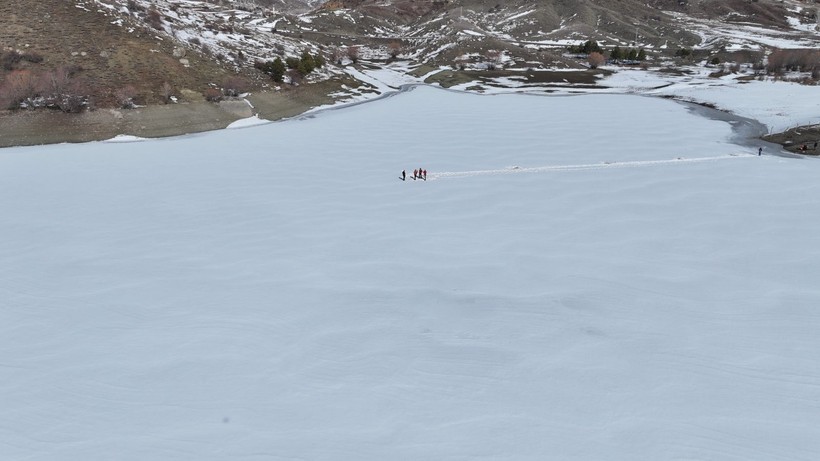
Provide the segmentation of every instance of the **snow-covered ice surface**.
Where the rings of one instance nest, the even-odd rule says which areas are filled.
[[[691,66],[683,68],[687,73],[676,75],[653,70],[633,70],[620,67],[608,67],[614,72],[598,81],[598,86],[532,84],[524,83],[523,77],[512,76],[492,79],[493,86],[481,81],[471,81],[453,86],[452,90],[465,91],[478,86],[484,94],[528,93],[544,95],[548,90],[552,95],[574,95],[586,93],[634,94],[669,97],[685,101],[713,106],[728,113],[757,121],[764,125],[769,133],[781,132],[799,126],[820,124],[820,91],[817,86],[771,80],[749,80],[749,68],[738,74],[728,74],[721,78],[709,77],[716,69],[712,67]],[[413,77],[404,66],[376,69],[346,69],[346,73],[367,84],[368,93],[356,92],[349,89],[339,93],[336,104],[317,108],[321,110],[330,107],[362,102],[395,92],[403,86],[421,83],[432,74],[445,68],[440,68],[420,77]]]
[[[665,76],[660,73],[637,70],[620,70],[599,82],[603,85],[611,87],[607,91],[623,92],[661,96],[669,96],[698,103],[707,103],[721,110],[758,121],[766,126],[769,132],[780,132],[802,125],[812,125],[820,123],[820,91],[817,86],[800,84],[792,82],[776,82],[772,80],[738,80],[737,75],[731,74],[721,78],[708,78],[709,69],[701,68],[699,72],[695,72],[690,76]]]
[[[672,100],[624,95],[541,97],[521,95],[478,96],[423,87],[389,98],[285,122],[137,143],[98,143],[0,149],[0,453],[8,460],[118,460],[335,459],[816,460],[820,454],[820,290],[817,283],[820,255],[820,162],[756,154],[755,148],[737,145],[729,123],[703,118]],[[429,181],[398,181],[400,169],[427,168]]]

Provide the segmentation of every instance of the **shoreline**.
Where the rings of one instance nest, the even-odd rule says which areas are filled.
[[[301,116],[310,116],[318,107],[318,112],[336,110],[393,96],[427,84],[422,83],[404,84],[394,91],[386,92],[368,99],[340,104],[331,95],[343,84],[339,82],[325,81],[290,89],[252,93],[245,97],[221,101],[217,103],[202,101],[146,106],[130,109],[100,109],[74,114],[51,111],[0,111],[0,148],[44,145],[66,143],[79,143],[110,140],[118,136],[131,136],[150,139],[178,136],[224,129],[238,120],[257,117],[268,123]],[[799,126],[780,133],[768,134],[766,126],[761,122],[705,105],[672,97],[672,99],[705,117],[730,123],[737,134],[732,142],[755,149],[761,146],[770,153],[776,149],[782,153],[815,156],[817,151],[801,152],[797,149],[804,141],[811,144],[820,137],[820,125]]]
[[[328,94],[338,89],[341,83],[322,82],[292,89],[253,93],[244,98],[225,100],[216,103],[201,101],[139,107],[132,109],[98,109],[75,114],[69,114],[53,111],[10,111],[0,112],[0,148],[44,145],[66,143],[79,143],[110,140],[118,136],[131,136],[143,138],[162,138],[225,129],[233,122],[255,116],[270,122],[302,115],[317,107],[330,104],[335,100]]]

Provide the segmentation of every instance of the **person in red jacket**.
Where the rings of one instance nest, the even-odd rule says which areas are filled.
[[[423,169],[422,176],[423,174],[423,178],[426,182],[427,177],[427,173],[426,168],[424,171]]]
[[[413,175],[413,179],[416,180],[418,175],[418,170],[414,170]]]

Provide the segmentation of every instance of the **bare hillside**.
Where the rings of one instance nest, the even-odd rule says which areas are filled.
[[[174,49],[179,44],[138,21],[134,21],[93,1],[39,0],[5,0],[0,3],[0,48],[7,52],[14,49],[25,55],[42,57],[42,62],[32,62],[24,59],[5,68],[0,68],[0,77],[6,77],[14,71],[24,71],[38,76],[59,68],[70,68],[73,77],[93,96],[94,103],[102,106],[115,104],[119,94],[133,92],[137,103],[156,103],[164,100],[164,84],[168,84],[175,95],[200,95],[213,82],[219,83],[231,74],[216,60],[204,57],[192,50],[185,50],[184,60],[180,61],[180,50],[174,57]]]

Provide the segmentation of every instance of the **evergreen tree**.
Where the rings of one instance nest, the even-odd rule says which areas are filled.
[[[274,61],[256,61],[254,66],[261,71],[271,76],[272,80],[278,82],[282,82],[285,70],[285,66],[280,57],[276,57]]]
[[[294,57],[287,57],[285,60],[288,69],[296,69],[299,67],[300,61],[298,58]]]
[[[610,53],[610,59],[613,60],[618,60],[623,59],[623,53],[619,46],[615,46]]]
[[[693,55],[693,51],[690,49],[684,48],[680,48],[675,52],[675,56],[677,56],[683,58],[690,59]]]
[[[633,61],[637,59],[637,57],[638,53],[636,49],[630,49],[627,55],[627,59]]]
[[[276,57],[270,66],[270,72],[271,77],[275,82],[280,83],[283,81],[283,77],[286,69],[285,65],[280,57]]]
[[[600,53],[602,51],[597,41],[591,40],[587,40],[583,45],[582,51],[586,54],[589,54],[593,52],[598,52]]]
[[[637,56],[637,60],[640,61],[645,61],[647,57],[645,50],[642,48],[638,51]]]
[[[315,65],[316,68],[320,68],[324,67],[325,63],[326,63],[324,57],[320,54],[316,54],[313,58]]]
[[[304,76],[312,72],[316,67],[315,62],[313,57],[308,50],[304,50],[299,61],[299,64],[297,68]]]

